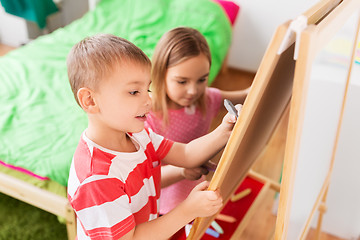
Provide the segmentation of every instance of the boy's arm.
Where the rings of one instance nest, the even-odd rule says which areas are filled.
[[[173,235],[180,229],[195,218],[192,214],[188,214],[187,215],[188,211],[184,211],[184,206],[181,204],[168,213],[158,218],[148,222],[143,223],[138,225],[122,237],[121,240],[135,240],[139,239],[158,240],[164,239],[164,240],[168,239]]]
[[[164,239],[164,240],[168,239],[184,226],[195,218],[192,214],[188,214],[188,211],[184,211],[184,207],[180,204],[170,212],[154,220],[137,225],[136,227],[123,237],[122,236],[121,240],[135,240],[139,239],[158,240]]]
[[[186,200],[185,200],[168,213],[156,219],[138,225],[128,233],[121,238],[121,240],[126,240],[149,239],[149,240],[168,239],[184,226],[197,217],[205,217],[214,215],[219,211],[223,204],[222,199],[218,191],[205,191],[208,187],[209,183],[205,181],[196,186],[191,192]]]
[[[192,141],[187,144],[178,143],[174,143],[172,147],[167,155],[163,160],[165,163],[177,166],[188,168],[192,168],[197,167],[209,160],[225,146],[230,135],[235,121],[236,121],[234,117],[227,114],[224,118],[222,123],[213,131],[206,135],[196,139]]]

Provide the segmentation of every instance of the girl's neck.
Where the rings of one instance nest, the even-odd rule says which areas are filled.
[[[185,108],[190,108],[194,105],[195,106],[197,106],[198,102],[196,102],[189,106],[183,107],[185,106],[180,105],[173,101],[168,98],[167,101],[167,107],[168,109],[177,110]]]
[[[167,102],[167,105],[168,109],[172,109],[177,110],[184,108],[184,107],[170,100]]]

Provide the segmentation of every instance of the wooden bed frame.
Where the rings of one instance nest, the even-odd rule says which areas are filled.
[[[0,192],[44,210],[48,212],[64,218],[66,220],[67,234],[69,240],[74,240],[76,237],[76,221],[75,214],[66,197],[63,197],[53,193],[40,188],[21,180],[3,173],[0,173]]]

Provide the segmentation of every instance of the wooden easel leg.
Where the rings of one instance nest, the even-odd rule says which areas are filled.
[[[66,224],[67,230],[68,240],[75,240],[76,238],[76,219],[75,214],[73,210],[70,205],[67,205],[66,216]]]
[[[320,212],[319,215],[317,225],[315,237],[315,239],[319,240],[320,239],[321,231],[321,227],[323,215],[324,214]]]
[[[327,186],[326,191],[323,197],[321,205],[320,204],[318,211],[319,209],[319,215],[317,225],[315,236],[315,239],[320,240],[321,232],[321,228],[323,216],[327,209],[326,208],[326,200],[328,191],[328,187]]]

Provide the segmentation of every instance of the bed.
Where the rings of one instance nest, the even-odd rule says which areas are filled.
[[[84,112],[77,106],[68,83],[66,65],[66,56],[73,45],[85,37],[99,32],[110,33],[126,38],[138,46],[151,58],[155,46],[158,40],[165,31],[177,26],[189,26],[197,29],[203,33],[209,44],[212,56],[212,66],[210,71],[209,84],[213,81],[220,70],[231,43],[231,25],[234,19],[231,13],[217,3],[209,0],[130,0],[102,0],[94,9],[69,25],[37,39],[15,50],[0,58],[0,192],[19,199],[57,215],[63,218],[67,225],[69,239],[75,239],[75,216],[67,201],[66,194],[66,185],[72,156],[82,132],[86,128],[87,120]],[[227,10],[232,9],[227,6]]]

